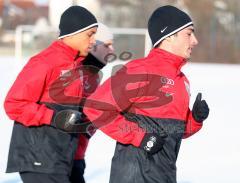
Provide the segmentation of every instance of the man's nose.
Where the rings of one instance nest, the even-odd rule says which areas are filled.
[[[194,46],[198,44],[199,43],[195,35],[193,33],[193,38],[192,42]]]
[[[94,45],[95,43],[96,45],[96,40],[94,36],[90,41],[90,44]]]

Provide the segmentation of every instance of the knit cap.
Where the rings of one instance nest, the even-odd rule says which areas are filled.
[[[161,41],[170,36],[193,24],[193,23],[190,17],[186,13],[179,9],[173,6],[167,5],[168,6],[163,6],[156,9],[152,14],[149,19],[148,24],[148,31],[154,48],[155,47],[161,42]]]
[[[78,6],[71,6],[63,12],[62,16],[61,14],[60,22],[59,26],[60,34],[58,38],[59,39],[76,34],[80,32],[84,31],[93,27],[97,27],[98,25],[97,21],[94,15],[86,9],[84,7]]]

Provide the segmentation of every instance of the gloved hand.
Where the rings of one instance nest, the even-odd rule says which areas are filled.
[[[120,113],[129,121],[135,122],[140,126],[138,127],[145,129],[146,131],[151,130],[157,129],[161,132],[159,133],[146,133],[142,140],[139,147],[150,154],[154,154],[161,150],[165,142],[165,138],[167,137],[167,134],[164,129],[155,123],[154,120],[150,120],[152,119],[147,117],[136,115],[132,113],[124,112],[124,111]]]
[[[165,138],[168,136],[166,134],[162,135],[160,135],[156,133],[146,133],[140,145],[140,149],[141,148],[150,154],[154,154],[161,150],[162,149],[165,142]]]
[[[82,114],[79,110],[79,106],[75,105],[66,105],[51,103],[42,103],[44,104],[49,108],[53,110],[55,110],[54,111],[50,125],[55,127],[61,130],[72,133],[78,133],[80,130],[80,123],[82,123]]]
[[[76,110],[68,109],[64,110],[62,110],[55,113],[54,114],[52,120],[51,125],[55,126],[57,128],[67,132],[78,132],[80,123],[82,122],[82,113]]]
[[[208,117],[209,113],[209,108],[205,100],[202,100],[202,95],[203,94],[199,93],[198,94],[195,101],[193,106],[192,113],[193,117],[196,121],[201,123],[202,122]]]

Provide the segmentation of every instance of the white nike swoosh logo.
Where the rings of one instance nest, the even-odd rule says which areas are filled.
[[[165,27],[165,28],[161,30],[161,34],[162,33],[169,27]]]

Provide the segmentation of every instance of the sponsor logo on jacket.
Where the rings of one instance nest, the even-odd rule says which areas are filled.
[[[167,85],[174,85],[175,84],[173,79],[170,79],[166,77],[161,77],[161,79],[160,79],[162,84]]]

